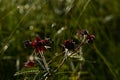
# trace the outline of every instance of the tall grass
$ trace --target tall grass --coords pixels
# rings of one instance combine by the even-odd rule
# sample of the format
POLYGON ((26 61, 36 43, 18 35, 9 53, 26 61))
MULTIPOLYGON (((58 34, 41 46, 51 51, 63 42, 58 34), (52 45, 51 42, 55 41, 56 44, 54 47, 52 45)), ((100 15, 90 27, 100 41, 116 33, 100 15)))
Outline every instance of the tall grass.
MULTIPOLYGON (((51 46, 52 50, 49 51, 45 54, 47 57, 48 62, 55 54, 53 54, 61 51, 61 47, 60 46, 66 39, 73 38, 76 33, 77 30, 83 28, 89 30, 90 32, 95 34, 96 38, 94 45, 89 47, 85 46, 84 50, 83 50, 86 61, 83 66, 83 72, 81 80, 119 80, 120 70, 119 65, 120 67, 120 58, 119 60, 120 53, 119 55, 120 49, 119 50, 120 45, 119 42, 120 40, 119 35, 120 27, 119 23, 120 17, 120 10, 119 12, 120 4, 119 6, 120 1, 118 0, 113 0, 115 1, 109 0, 34 0, 18 0, 20 1, 14 0, 0 0, 0 43, 1 41, 0 48, 0 80, 13 80, 17 78, 13 76, 16 71, 20 70, 23 66, 23 64, 31 53, 32 50, 23 48, 23 41, 27 39, 32 39, 36 37, 36 35, 40 35, 41 38, 49 37, 51 38, 53 42, 51 46), (58 31, 62 28, 66 28, 62 32, 58 34, 58 31)), ((71 69, 68 65, 69 61, 64 65, 63 65, 62 69, 52 77, 51 76, 51 80, 66 80, 70 79, 75 80, 76 75, 71 69)), ((52 64, 52 66, 56 66, 56 62, 52 64)), ((76 63, 76 70, 78 69, 78 65, 76 63)))

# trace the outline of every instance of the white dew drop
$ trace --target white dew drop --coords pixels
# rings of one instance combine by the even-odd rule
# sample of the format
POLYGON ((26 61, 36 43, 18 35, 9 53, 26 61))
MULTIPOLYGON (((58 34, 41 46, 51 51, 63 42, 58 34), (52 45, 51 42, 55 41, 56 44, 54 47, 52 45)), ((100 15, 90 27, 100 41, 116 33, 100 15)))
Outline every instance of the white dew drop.
POLYGON ((17 71, 19 71, 20 65, 20 60, 21 59, 17 58, 16 63, 16 67, 17 71))
POLYGON ((56 25, 56 23, 53 23, 51 26, 53 29, 56 25))
POLYGON ((113 15, 109 15, 105 17, 103 21, 105 23, 111 21, 113 19, 113 15))
POLYGON ((57 34, 61 34, 66 28, 67 27, 63 27, 57 31, 57 34))
POLYGON ((20 14, 23 14, 24 12, 24 7, 22 5, 18 5, 17 7, 19 11, 20 14))
POLYGON ((29 7, 29 4, 27 4, 23 7, 26 9, 29 9, 30 5, 29 7))
POLYGON ((32 25, 28 27, 30 28, 28 29, 33 30, 34 26, 33 27, 32 25))
POLYGON ((33 61, 34 59, 35 58, 31 55, 29 58, 29 60, 33 61))
POLYGON ((51 48, 50 46, 44 46, 46 49, 51 48))
POLYGON ((8 44, 4 46, 3 49, 5 52, 8 48, 8 44))

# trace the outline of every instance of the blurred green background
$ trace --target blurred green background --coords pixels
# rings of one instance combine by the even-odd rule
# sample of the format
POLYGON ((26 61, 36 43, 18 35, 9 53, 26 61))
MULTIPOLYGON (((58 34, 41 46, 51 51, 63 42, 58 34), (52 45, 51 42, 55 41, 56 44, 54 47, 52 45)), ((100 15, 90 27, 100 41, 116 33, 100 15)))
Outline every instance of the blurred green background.
MULTIPOLYGON (((50 37, 53 42, 51 46, 53 48, 45 54, 46 57, 48 61, 54 56, 56 52, 60 52, 61 50, 60 46, 64 41, 65 40, 71 38, 75 35, 77 30, 82 29, 87 29, 90 33, 95 35, 96 37, 95 42, 92 46, 88 45, 86 45, 83 49, 84 57, 86 61, 83 66, 83 72, 88 72, 86 73, 81 75, 81 80, 120 80, 120 42, 120 38, 119 34, 120 30, 120 0, 0 0, 0 80, 17 80, 15 76, 14 75, 15 72, 20 70, 23 66, 24 62, 27 60, 28 56, 32 53, 32 49, 28 49, 24 48, 23 43, 24 40, 28 39, 32 40, 37 36, 35 35, 40 35, 41 38, 50 37), (59 33, 58 32, 63 29, 63 31, 59 33)), ((71 70, 68 64, 69 64, 67 61, 66 63, 61 69, 58 73, 51 77, 51 80, 75 80, 74 77, 76 76, 71 70)), ((54 66, 58 63, 54 63, 53 66, 54 66)), ((78 64, 75 65, 78 66, 78 64)))

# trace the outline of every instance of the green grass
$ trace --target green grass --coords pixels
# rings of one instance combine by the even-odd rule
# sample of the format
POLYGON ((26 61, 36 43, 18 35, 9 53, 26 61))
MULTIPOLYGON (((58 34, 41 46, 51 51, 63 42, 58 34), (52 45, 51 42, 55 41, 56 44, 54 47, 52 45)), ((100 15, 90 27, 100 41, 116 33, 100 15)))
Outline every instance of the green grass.
MULTIPOLYGON (((66 0, 62 2, 58 0, 25 0, 9 0, 11 1, 5 0, 0 0, 0 54, 0 80, 13 80, 17 79, 14 75, 15 72, 23 67, 23 63, 26 61, 28 56, 32 53, 32 49, 25 49, 23 45, 23 41, 27 39, 33 39, 38 35, 44 39, 47 35, 51 38, 53 42, 51 46, 52 48, 44 55, 46 56, 48 61, 52 58, 53 58, 56 52, 61 52, 61 50, 60 46, 64 41, 65 40, 70 38, 74 38, 75 34, 78 29, 87 29, 90 33, 95 35, 96 37, 94 45, 86 45, 83 49, 84 57, 86 61, 83 66, 83 72, 81 80, 119 80, 120 70, 119 65, 120 67, 119 51, 120 53, 120 42, 119 44, 120 38, 119 36, 120 26, 119 22, 120 18, 120 4, 119 6, 120 0, 66 0), (57 33, 63 26, 65 29, 62 33, 58 34, 57 33), (16 66, 16 63, 17 59, 20 63, 20 64, 16 66)), ((67 61, 65 65, 64 64, 60 71, 51 77, 51 80, 68 80, 70 79, 75 80, 76 78, 76 73, 72 71, 70 67, 69 66, 69 61, 67 61)), ((56 62, 51 65, 55 67, 58 63, 56 62)), ((76 70, 78 70, 79 65, 75 63, 76 67, 76 70)), ((59 59, 55 59, 58 61, 59 63, 59 59)), ((76 62, 78 61, 74 60, 72 61, 76 62)), ((62 58, 61 56, 60 59, 62 58)))

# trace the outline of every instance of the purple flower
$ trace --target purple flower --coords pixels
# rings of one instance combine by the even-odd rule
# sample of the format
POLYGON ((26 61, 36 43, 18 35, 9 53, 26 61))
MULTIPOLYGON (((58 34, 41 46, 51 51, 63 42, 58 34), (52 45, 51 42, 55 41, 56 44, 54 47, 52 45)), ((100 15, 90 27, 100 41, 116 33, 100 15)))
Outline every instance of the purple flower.
POLYGON ((32 47, 34 48, 36 53, 38 53, 40 51, 45 51, 46 50, 45 45, 50 41, 46 40, 42 40, 42 39, 38 37, 39 38, 37 38, 32 42, 31 43, 32 47))
POLYGON ((68 49, 69 50, 74 50, 75 48, 75 42, 74 44, 73 40, 69 39, 71 40, 66 40, 64 43, 64 47, 68 49))

